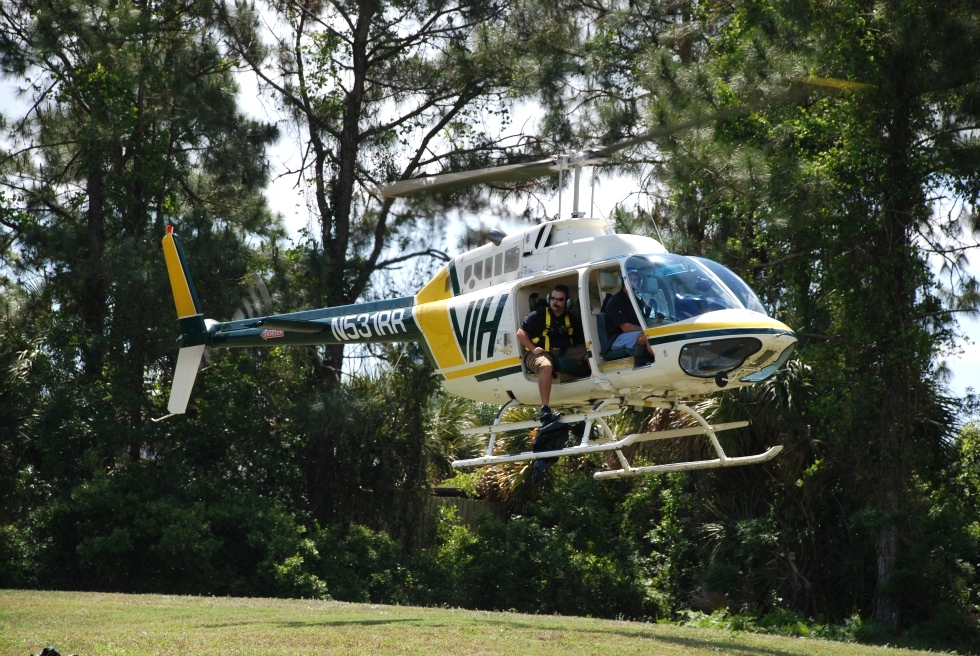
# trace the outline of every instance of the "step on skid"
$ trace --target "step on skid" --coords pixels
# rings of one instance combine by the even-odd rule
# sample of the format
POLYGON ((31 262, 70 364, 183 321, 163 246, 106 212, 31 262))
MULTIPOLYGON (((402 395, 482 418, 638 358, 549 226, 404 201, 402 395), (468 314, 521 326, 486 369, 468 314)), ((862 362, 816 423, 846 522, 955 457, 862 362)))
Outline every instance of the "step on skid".
POLYGON ((465 429, 462 434, 489 434, 486 454, 480 457, 454 461, 451 467, 459 469, 515 462, 527 462, 555 457, 604 452, 615 452, 621 468, 596 472, 593 478, 600 479, 623 478, 640 475, 692 470, 741 466, 766 462, 780 453, 783 447, 779 445, 771 447, 762 453, 750 456, 734 457, 727 456, 716 436, 716 432, 748 426, 748 420, 711 425, 696 411, 681 403, 673 403, 666 407, 678 410, 695 419, 699 425, 694 427, 632 434, 618 439, 604 418, 621 413, 623 407, 608 401, 599 402, 590 410, 561 416, 558 421, 568 424, 585 423, 580 443, 553 451, 529 451, 515 454, 493 455, 497 435, 504 432, 541 428, 541 423, 536 420, 513 422, 502 422, 503 412, 517 402, 513 401, 502 407, 492 425, 465 429), (718 457, 712 459, 635 467, 630 464, 622 450, 635 443, 700 435, 707 436, 718 457), (600 440, 590 441, 589 437, 593 426, 598 426, 603 436, 600 440))

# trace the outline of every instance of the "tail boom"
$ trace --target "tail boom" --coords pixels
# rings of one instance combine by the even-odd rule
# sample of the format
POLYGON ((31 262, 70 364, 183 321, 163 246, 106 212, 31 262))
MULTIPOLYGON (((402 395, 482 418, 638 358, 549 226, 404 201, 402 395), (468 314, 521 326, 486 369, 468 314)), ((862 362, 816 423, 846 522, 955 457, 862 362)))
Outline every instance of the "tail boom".
POLYGON ((403 297, 394 299, 269 316, 215 324, 209 328, 208 345, 224 347, 250 347, 274 344, 289 345, 316 345, 418 341, 423 337, 413 315, 414 297, 403 297))
POLYGON ((162 244, 180 330, 180 347, 168 409, 170 416, 185 412, 200 363, 206 348, 266 347, 274 345, 327 345, 357 343, 424 341, 424 336, 413 314, 415 297, 404 297, 357 304, 223 322, 205 320, 179 239, 169 226, 162 244))

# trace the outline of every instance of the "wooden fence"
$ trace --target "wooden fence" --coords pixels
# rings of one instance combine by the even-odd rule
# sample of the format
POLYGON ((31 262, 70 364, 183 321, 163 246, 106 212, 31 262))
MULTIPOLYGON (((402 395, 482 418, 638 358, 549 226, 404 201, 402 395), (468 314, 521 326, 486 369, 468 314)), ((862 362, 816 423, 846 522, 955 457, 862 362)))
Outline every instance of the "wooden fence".
POLYGON ((431 515, 435 513, 437 508, 446 507, 455 507, 460 520, 467 525, 472 525, 479 514, 487 513, 499 521, 506 521, 506 513, 502 503, 458 497, 435 496, 429 498, 426 508, 426 514, 431 515))

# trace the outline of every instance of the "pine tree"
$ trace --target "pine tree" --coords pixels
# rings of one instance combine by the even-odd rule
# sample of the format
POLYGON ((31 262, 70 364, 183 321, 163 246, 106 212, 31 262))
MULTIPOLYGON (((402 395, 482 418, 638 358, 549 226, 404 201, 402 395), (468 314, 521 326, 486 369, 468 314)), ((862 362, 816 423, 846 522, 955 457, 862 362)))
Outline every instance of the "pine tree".
MULTIPOLYGON (((223 4, 225 27, 240 57, 246 61, 301 135, 303 156, 297 175, 309 187, 310 209, 318 228, 307 245, 309 305, 348 305, 369 294, 378 274, 420 257, 446 258, 426 241, 428 223, 444 221, 437 198, 408 203, 378 196, 377 185, 429 173, 487 165, 499 152, 508 121, 507 107, 521 78, 516 47, 518 36, 508 31, 505 21, 510 3, 494 0, 412 2, 399 0, 336 0, 321 2, 305 1, 270 2, 261 9, 246 3, 223 4), (272 31, 261 29, 264 15, 277 21, 272 31)), ((343 361, 343 346, 330 347, 319 371, 325 382, 338 377, 343 361)))
POLYGON ((208 5, 168 2, 3 2, 0 9, 3 38, 0 54, 8 79, 23 89, 27 113, 9 118, 8 144, 0 182, 21 212, 5 224, 19 256, 11 262, 19 282, 28 285, 25 328, 50 361, 51 378, 44 382, 46 403, 36 417, 67 469, 89 461, 110 465, 122 454, 135 461, 144 456, 149 417, 160 412, 151 393, 154 381, 167 380, 173 356, 173 313, 158 244, 167 224, 175 222, 203 253, 198 265, 233 278, 243 275, 247 264, 245 235, 268 233, 272 224, 259 191, 267 178, 262 149, 275 137, 275 129, 246 119, 237 109, 232 62, 220 48, 208 5))

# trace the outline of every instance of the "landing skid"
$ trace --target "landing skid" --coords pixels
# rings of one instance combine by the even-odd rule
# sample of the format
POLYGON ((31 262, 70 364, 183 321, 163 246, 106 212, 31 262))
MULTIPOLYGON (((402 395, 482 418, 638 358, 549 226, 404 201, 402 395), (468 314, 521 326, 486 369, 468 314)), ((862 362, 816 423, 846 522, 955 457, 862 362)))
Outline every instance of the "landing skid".
POLYGON ((540 428, 539 421, 528 421, 501 423, 502 414, 513 402, 506 405, 501 409, 492 425, 463 430, 463 434, 477 434, 490 433, 485 457, 453 461, 452 466, 456 469, 515 462, 529 462, 535 460, 590 453, 615 452, 622 468, 618 469, 596 472, 593 478, 600 479, 624 478, 641 475, 691 470, 733 467, 761 463, 771 459, 781 452, 783 446, 775 446, 760 454, 733 458, 726 455, 716 436, 716 432, 748 426, 749 422, 743 421, 711 425, 696 411, 683 404, 675 403, 668 407, 679 410, 695 419, 699 426, 688 428, 630 434, 618 440, 604 418, 620 413, 622 409, 618 407, 603 409, 609 402, 605 401, 594 406, 592 410, 576 414, 562 416, 559 421, 568 424, 587 422, 579 445, 551 451, 527 452, 505 455, 492 455, 497 434, 515 430, 540 428), (706 434, 717 455, 715 459, 634 467, 626 459, 623 449, 635 443, 657 440, 669 439, 706 434), (589 436, 593 425, 598 425, 605 438, 590 443, 589 436))

